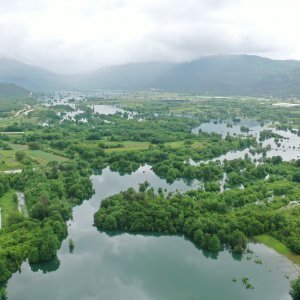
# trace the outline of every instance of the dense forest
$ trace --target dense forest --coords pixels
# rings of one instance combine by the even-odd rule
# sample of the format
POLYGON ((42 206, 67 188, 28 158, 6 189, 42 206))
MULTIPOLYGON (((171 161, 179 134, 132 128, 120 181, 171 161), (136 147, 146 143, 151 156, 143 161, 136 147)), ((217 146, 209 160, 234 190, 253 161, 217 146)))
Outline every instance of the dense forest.
MULTIPOLYGON (((184 194, 176 193, 165 196, 163 192, 159 190, 159 194, 155 194, 153 189, 147 190, 147 183, 141 184, 139 192, 130 189, 117 195, 104 200, 101 204, 101 208, 95 215, 95 225, 102 230, 122 230, 132 232, 155 232, 173 234, 184 234, 204 249, 212 251, 220 251, 222 243, 230 245, 234 252, 242 253, 246 247, 248 238, 265 233, 271 234, 279 240, 288 245, 293 252, 300 254, 300 238, 299 224, 300 208, 289 209, 286 205, 293 199, 297 199, 300 194, 298 178, 299 172, 300 160, 293 166, 276 166, 273 170, 275 175, 266 182, 258 181, 254 183, 247 175, 248 187, 242 190, 231 189, 220 193, 208 183, 207 189, 213 192, 203 191, 191 191, 184 194), (291 181, 280 179, 280 173, 291 171, 291 181), (268 198, 272 195, 276 196, 271 203, 268 198)), ((272 171, 272 166, 268 166, 269 171, 272 171)))
POLYGON ((56 256, 56 252, 59 248, 63 239, 67 236, 67 227, 65 222, 71 217, 71 210, 74 205, 78 205, 81 201, 90 197, 93 192, 91 183, 89 178, 91 171, 84 162, 77 161, 61 164, 53 162, 41 169, 25 168, 22 173, 10 176, 0 175, 0 197, 10 189, 23 191, 25 196, 28 213, 28 217, 18 211, 11 213, 8 218, 6 226, 0 230, 0 283, 4 283, 9 279, 13 272, 19 270, 23 261, 28 257, 29 263, 37 263, 47 261, 56 256))

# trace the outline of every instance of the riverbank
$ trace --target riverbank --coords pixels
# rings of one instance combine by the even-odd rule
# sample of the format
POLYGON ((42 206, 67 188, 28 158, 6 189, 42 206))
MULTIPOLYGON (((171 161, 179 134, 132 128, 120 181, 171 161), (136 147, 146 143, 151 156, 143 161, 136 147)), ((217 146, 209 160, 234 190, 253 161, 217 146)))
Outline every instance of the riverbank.
POLYGON ((284 256, 294 263, 300 266, 300 255, 298 255, 290 251, 287 246, 286 246, 282 243, 276 239, 269 235, 265 234, 261 235, 259 235, 254 237, 254 240, 265 245, 270 248, 271 248, 277 252, 278 253, 284 256))

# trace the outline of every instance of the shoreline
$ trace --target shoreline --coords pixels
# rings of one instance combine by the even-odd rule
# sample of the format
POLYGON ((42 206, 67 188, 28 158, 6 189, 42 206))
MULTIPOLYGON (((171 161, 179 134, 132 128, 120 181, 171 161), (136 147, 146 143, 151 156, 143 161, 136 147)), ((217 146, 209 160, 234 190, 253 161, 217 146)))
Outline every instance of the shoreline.
POLYGON ((261 243, 277 252, 279 254, 285 257, 293 263, 299 267, 300 267, 300 255, 293 253, 288 247, 278 240, 271 236, 267 234, 263 234, 254 237, 254 241, 257 242, 261 243))

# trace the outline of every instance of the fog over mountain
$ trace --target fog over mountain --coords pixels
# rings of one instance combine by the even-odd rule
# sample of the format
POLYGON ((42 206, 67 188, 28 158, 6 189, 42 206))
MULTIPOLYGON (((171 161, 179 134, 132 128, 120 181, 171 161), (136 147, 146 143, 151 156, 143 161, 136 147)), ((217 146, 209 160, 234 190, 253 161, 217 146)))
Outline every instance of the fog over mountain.
POLYGON ((148 1, 132 0, 29 0, 0 0, 0 57, 14 59, 61 73, 77 73, 88 72, 101 67, 114 65, 162 61, 175 63, 192 61, 200 57, 223 54, 247 54, 258 55, 275 59, 300 59, 300 42, 299 37, 300 19, 298 15, 300 10, 300 2, 296 0, 187 0, 183 2, 179 0, 152 0, 148 1))
POLYGON ((183 3, 179 0, 153 0, 149 1, 129 0, 64 0, 1 0, 0 5, 0 82, 14 83, 32 90, 40 90, 70 88, 151 89, 207 94, 238 95, 299 96, 299 88, 300 41, 298 37, 300 22, 298 15, 300 8, 300 2, 295 0, 187 0, 183 3))
POLYGON ((14 83, 23 87, 35 90, 43 90, 49 88, 56 88, 60 76, 45 69, 31 65, 22 63, 15 60, 1 58, 0 61, 0 82, 14 83))
POLYGON ((27 90, 21 87, 11 83, 0 83, 0 99, 2 98, 6 98, 26 97, 30 95, 30 92, 27 90))
POLYGON ((140 89, 156 89, 167 91, 194 93, 213 95, 238 95, 261 96, 274 96, 285 97, 300 96, 300 61, 290 60, 273 60, 257 56, 241 55, 206 56, 186 63, 164 63, 166 62, 128 64, 101 68, 92 72, 75 75, 63 75, 54 73, 41 68, 25 64, 12 60, 0 59, 0 82, 11 82, 32 90, 43 90, 68 88, 91 89, 121 89, 125 90, 140 89))

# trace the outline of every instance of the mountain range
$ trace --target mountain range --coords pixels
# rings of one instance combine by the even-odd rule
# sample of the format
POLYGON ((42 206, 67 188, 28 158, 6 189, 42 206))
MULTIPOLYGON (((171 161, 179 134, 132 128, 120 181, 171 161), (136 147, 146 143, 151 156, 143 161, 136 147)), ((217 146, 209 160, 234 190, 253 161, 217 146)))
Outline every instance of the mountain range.
POLYGON ((24 97, 28 97, 30 94, 31 93, 27 90, 15 84, 11 83, 0 83, 0 99, 3 98, 14 98, 19 97, 23 98, 24 97))
POLYGON ((34 91, 68 88, 91 89, 121 89, 125 90, 150 89, 156 89, 164 91, 195 93, 206 95, 247 96, 300 97, 300 61, 294 60, 274 60, 258 56, 248 55, 220 55, 200 58, 189 62, 177 63, 163 62, 135 63, 117 66, 104 67, 89 73, 74 75, 65 75, 57 74, 41 68, 12 60, 0 59, 0 82, 6 82, 13 83, 34 91))

